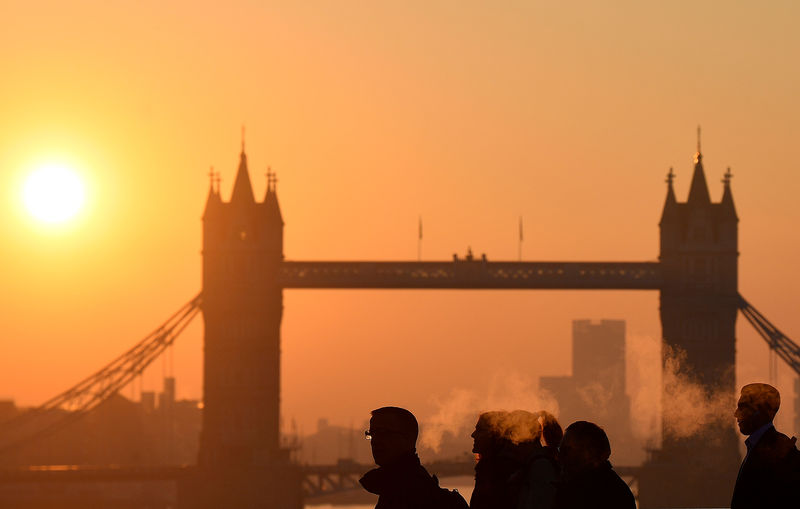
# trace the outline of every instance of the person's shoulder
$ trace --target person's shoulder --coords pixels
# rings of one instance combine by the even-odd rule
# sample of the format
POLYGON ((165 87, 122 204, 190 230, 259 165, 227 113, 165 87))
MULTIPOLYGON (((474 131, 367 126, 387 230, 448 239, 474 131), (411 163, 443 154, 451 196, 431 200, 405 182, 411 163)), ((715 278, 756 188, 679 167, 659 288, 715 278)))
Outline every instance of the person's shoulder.
POLYGON ((619 504, 620 509, 623 509, 627 507, 631 508, 635 508, 635 498, 629 486, 613 468, 608 470, 611 472, 609 484, 609 488, 613 490, 615 499, 619 504))
POLYGON ((758 455, 764 459, 776 461, 795 455, 797 452, 796 441, 795 437, 790 438, 785 434, 780 432, 774 428, 770 428, 761 438, 755 448, 758 452, 758 455))
POLYGON ((420 465, 415 480, 414 492, 413 497, 416 501, 415 507, 420 508, 443 509, 469 509, 469 505, 457 490, 450 490, 440 486, 439 479, 435 474, 431 476, 425 468, 420 465))

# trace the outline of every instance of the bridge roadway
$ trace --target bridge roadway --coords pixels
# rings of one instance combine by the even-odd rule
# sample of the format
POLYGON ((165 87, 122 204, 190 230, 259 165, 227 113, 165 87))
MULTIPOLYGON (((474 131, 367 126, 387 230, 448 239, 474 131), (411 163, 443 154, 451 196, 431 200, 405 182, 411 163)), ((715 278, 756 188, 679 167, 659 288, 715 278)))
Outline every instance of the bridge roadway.
MULTIPOLYGON (((135 482, 162 481, 176 481, 191 475, 198 469, 194 466, 95 466, 73 465, 51 465, 25 468, 0 468, 0 485, 29 483, 135 482)), ((300 467, 303 472, 303 492, 306 499, 351 490, 361 490, 358 479, 374 466, 341 459, 336 465, 305 465, 300 467)), ((425 464, 428 471, 440 478, 474 475, 474 461, 470 460, 463 461, 439 461, 425 464)), ((640 467, 619 466, 614 468, 621 476, 638 478, 640 467)))
POLYGON ((468 258, 439 262, 296 261, 284 261, 281 266, 278 281, 283 288, 420 289, 622 289, 657 290, 663 285, 659 262, 491 262, 483 258, 468 258))

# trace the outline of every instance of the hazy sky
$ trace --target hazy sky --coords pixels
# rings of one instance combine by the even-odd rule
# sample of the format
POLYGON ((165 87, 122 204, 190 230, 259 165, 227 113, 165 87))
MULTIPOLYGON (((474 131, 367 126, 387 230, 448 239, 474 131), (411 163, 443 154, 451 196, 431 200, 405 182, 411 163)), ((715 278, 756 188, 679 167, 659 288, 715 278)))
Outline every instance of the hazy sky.
MULTIPOLYGON (((0 397, 13 397, 20 404, 36 404, 83 378, 132 345, 200 290, 201 217, 210 165, 222 173, 223 196, 228 197, 238 159, 242 123, 256 195, 263 196, 267 165, 279 173, 278 193, 286 223, 285 254, 291 260, 415 260, 418 215, 424 223, 423 259, 441 260, 471 248, 493 260, 517 259, 517 217, 525 218, 525 260, 656 260, 665 173, 674 165, 678 198, 686 200, 698 124, 702 124, 704 160, 713 200, 720 200, 724 168, 732 167, 734 196, 740 219, 740 292, 789 335, 800 341, 800 316, 797 312, 800 196, 800 66, 800 5, 796 2, 535 2, 237 2, 3 1, 0 5, 0 311, 0 397), (44 161, 57 161, 76 169, 88 185, 88 204, 78 219, 60 228, 45 228, 28 217, 20 202, 23 177, 44 161)), ((370 409, 387 404, 403 404, 425 416, 454 389, 480 392, 508 375, 534 383, 540 375, 569 374, 571 319, 627 319, 629 334, 655 341, 660 335, 657 292, 333 291, 286 290, 283 335, 283 414, 310 432, 321 415, 341 424, 362 423, 370 409)), ((198 321, 175 346, 173 367, 159 360, 143 379, 144 389, 156 389, 164 372, 174 370, 180 397, 200 398, 202 327, 198 321)), ((767 348, 740 317, 738 372, 742 383, 767 377, 767 348)), ((791 399, 789 369, 781 365, 784 401, 791 399)))

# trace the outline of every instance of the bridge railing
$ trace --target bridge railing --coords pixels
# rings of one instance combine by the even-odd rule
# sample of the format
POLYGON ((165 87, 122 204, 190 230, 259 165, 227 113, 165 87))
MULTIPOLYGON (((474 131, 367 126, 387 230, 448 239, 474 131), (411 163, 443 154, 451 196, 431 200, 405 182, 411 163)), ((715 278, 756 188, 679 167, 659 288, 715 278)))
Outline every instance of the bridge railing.
POLYGON ((484 259, 458 259, 450 262, 318 262, 286 261, 282 263, 279 276, 279 284, 285 288, 376 288, 511 289, 658 289, 661 285, 661 270, 658 262, 491 262, 484 259))

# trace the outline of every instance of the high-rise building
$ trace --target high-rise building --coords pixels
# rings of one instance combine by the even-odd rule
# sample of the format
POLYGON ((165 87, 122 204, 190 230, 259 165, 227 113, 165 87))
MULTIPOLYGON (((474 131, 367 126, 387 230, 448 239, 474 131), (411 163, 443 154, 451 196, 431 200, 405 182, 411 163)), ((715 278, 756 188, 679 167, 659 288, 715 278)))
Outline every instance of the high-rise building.
POLYGON ((540 377, 540 387, 555 395, 559 404, 559 419, 564 427, 577 420, 588 420, 596 423, 605 429, 612 444, 613 458, 614 463, 629 465, 640 462, 644 456, 640 446, 632 440, 630 417, 630 400, 626 390, 625 320, 603 320, 594 323, 589 320, 573 320, 572 325, 572 375, 540 377))

